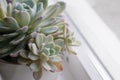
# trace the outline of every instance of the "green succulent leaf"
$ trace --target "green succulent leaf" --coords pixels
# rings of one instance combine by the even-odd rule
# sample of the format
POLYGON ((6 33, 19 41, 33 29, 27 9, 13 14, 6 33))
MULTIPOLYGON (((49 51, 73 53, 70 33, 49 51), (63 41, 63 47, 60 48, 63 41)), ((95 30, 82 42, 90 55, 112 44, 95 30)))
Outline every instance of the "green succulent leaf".
POLYGON ((57 55, 52 55, 54 56, 50 56, 50 60, 53 62, 61 62, 62 61, 61 57, 57 55))
POLYGON ((14 48, 12 52, 11 50, 10 56, 15 57, 16 57, 20 54, 25 54, 24 56, 25 58, 26 53, 27 53, 24 49, 26 44, 25 41, 21 41, 23 42, 19 43, 19 45, 15 46, 15 50, 14 48))
POLYGON ((56 53, 55 49, 51 48, 53 49, 50 49, 50 56, 56 55, 54 54, 56 53))
POLYGON ((43 52, 42 52, 40 56, 41 60, 44 61, 48 61, 49 60, 49 56, 47 55, 43 52))
POLYGON ((75 54, 78 54, 74 51, 73 50, 71 47, 67 47, 67 51, 71 54, 77 55, 75 54))
POLYGON ((34 53, 29 52, 28 57, 30 59, 34 61, 40 58, 40 57, 33 54, 34 53))
POLYGON ((54 40, 52 35, 48 35, 46 38, 46 42, 49 43, 49 42, 53 42, 54 40))
POLYGON ((64 47, 65 44, 63 39, 56 39, 55 42, 55 44, 60 45, 58 46, 64 47))
POLYGON ((39 49, 41 49, 42 44, 44 40, 45 39, 43 39, 45 35, 43 34, 38 34, 35 39, 36 44, 39 49))
POLYGON ((24 59, 26 58, 19 57, 18 59, 18 63, 23 65, 27 65, 31 63, 31 62, 33 62, 28 59, 24 59))
POLYGON ((6 27, 10 27, 11 29, 16 30, 20 28, 17 21, 15 21, 17 20, 12 17, 7 17, 3 19, 3 23, 6 27))
POLYGON ((49 6, 46 10, 44 14, 44 19, 48 19, 53 18, 59 15, 65 8, 65 3, 63 2, 57 2, 55 5, 49 6))
POLYGON ((0 3, 0 19, 2 19, 6 17, 6 15, 0 3))
POLYGON ((53 67, 48 63, 44 61, 42 62, 42 66, 43 66, 45 70, 50 71, 54 71, 53 67))
POLYGON ((28 45, 30 50, 31 50, 34 55, 40 55, 38 53, 38 49, 35 43, 29 43, 28 45))
POLYGON ((47 48, 52 48, 56 45, 52 42, 48 43, 44 46, 47 48))
POLYGON ((44 7, 43 5, 44 9, 48 6, 48 0, 37 0, 37 4, 42 3, 43 3, 44 7))
POLYGON ((28 12, 24 11, 20 11, 15 13, 15 18, 18 22, 21 27, 25 26, 29 26, 28 25, 30 21, 30 16, 28 12))
POLYGON ((25 26, 21 28, 16 31, 16 33, 23 34, 27 32, 28 30, 28 26, 25 26))
POLYGON ((33 72, 39 72, 41 70, 40 63, 39 62, 35 62, 33 63, 29 65, 31 66, 29 66, 33 72))
POLYGON ((19 53, 22 58, 28 59, 28 51, 25 50, 21 50, 20 53, 19 53))
POLYGON ((38 72, 34 72, 33 75, 35 79, 36 80, 40 80, 40 79, 42 76, 42 67, 38 72))
POLYGON ((45 34, 50 34, 54 33, 58 31, 58 27, 56 26, 52 26, 54 27, 49 27, 41 28, 40 31, 41 32, 45 34))
POLYGON ((16 45, 23 41, 25 37, 25 36, 26 35, 22 34, 16 37, 16 38, 9 42, 11 43, 9 44, 16 45))
POLYGON ((3 34, 2 37, 4 37, 9 38, 17 36, 19 34, 17 32, 13 32, 15 33, 3 34))
MULTIPOLYGON (((37 11, 35 12, 38 12, 42 10, 44 10, 43 3, 41 2, 37 2, 37 11)), ((39 13, 39 15, 40 15, 40 14, 39 13)))
POLYGON ((57 16, 58 15, 62 12, 63 12, 66 6, 67 5, 63 2, 59 2, 55 4, 58 6, 59 6, 57 10, 52 16, 53 17, 57 16))
POLYGON ((10 3, 8 3, 7 8, 7 15, 10 16, 12 15, 12 4, 10 3))
POLYGON ((5 32, 9 33, 15 31, 9 27, 1 26, 0 27, 0 33, 7 33, 5 32))
POLYGON ((39 24, 40 27, 45 27, 54 26, 59 24, 64 23, 62 18, 57 18, 59 17, 55 18, 51 18, 44 21, 39 24))
POLYGON ((0 49, 0 53, 2 54, 6 53, 12 49, 14 48, 14 46, 8 45, 9 46, 4 46, 1 48, 0 49))
POLYGON ((56 46, 54 48, 57 54, 61 52, 62 51, 62 47, 58 45, 54 45, 56 46))
POLYGON ((5 34, 0 36, 0 43, 1 41, 5 41, 11 39, 12 39, 18 35, 18 33, 14 32, 15 33, 5 34))
POLYGON ((35 17, 34 16, 31 22, 33 22, 37 20, 39 20, 39 18, 42 18, 44 10, 43 5, 42 3, 38 3, 37 8, 36 14, 35 17))
POLYGON ((44 53, 48 56, 50 55, 50 52, 48 48, 45 48, 41 51, 44 53))
POLYGON ((35 1, 33 0, 22 0, 22 3, 24 3, 28 5, 32 8, 35 6, 35 1))
POLYGON ((57 6, 55 5, 51 6, 49 6, 45 11, 43 15, 44 20, 46 20, 52 18, 52 16, 57 10, 57 6))

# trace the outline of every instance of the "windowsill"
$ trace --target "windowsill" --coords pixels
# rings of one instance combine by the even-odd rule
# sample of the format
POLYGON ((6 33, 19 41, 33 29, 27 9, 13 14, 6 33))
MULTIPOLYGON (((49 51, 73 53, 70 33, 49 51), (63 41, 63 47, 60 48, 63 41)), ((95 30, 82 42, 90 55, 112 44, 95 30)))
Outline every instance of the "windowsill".
MULTIPOLYGON (((66 12, 67 14, 70 18, 74 24, 74 28, 76 25, 76 31, 75 29, 76 34, 76 38, 77 37, 80 42, 81 40, 81 45, 79 48, 75 48, 75 49, 78 53, 78 57, 77 55, 79 61, 82 65, 86 72, 92 80, 112 80, 112 79, 116 80, 120 80, 120 76, 119 78, 120 72, 120 54, 119 56, 120 50, 120 43, 117 37, 116 36, 109 28, 101 19, 94 11, 85 0, 75 0, 77 1, 69 0, 62 0, 67 3, 67 7, 66 12), (78 37, 79 35, 79 39, 78 37)), ((75 62, 71 62, 72 65, 75 62)), ((74 31, 75 28, 71 29, 74 31)), ((74 69, 76 68, 72 66, 74 69)), ((73 72, 75 75, 74 71, 73 69, 73 72)), ((78 67, 77 69, 79 69, 78 67)))

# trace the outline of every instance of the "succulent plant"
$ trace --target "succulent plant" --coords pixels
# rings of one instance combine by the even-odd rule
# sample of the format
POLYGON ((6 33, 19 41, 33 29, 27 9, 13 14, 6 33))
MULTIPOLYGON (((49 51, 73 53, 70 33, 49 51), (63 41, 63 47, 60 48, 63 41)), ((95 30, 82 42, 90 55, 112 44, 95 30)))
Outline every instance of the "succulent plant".
POLYGON ((71 47, 77 45, 79 45, 78 44, 73 37, 73 35, 68 28, 62 16, 60 15, 61 13, 65 8, 65 3, 63 2, 56 2, 58 3, 52 5, 48 5, 48 0, 6 0, 8 1, 3 0, 5 4, 3 8, 3 3, 0 4, 0 58, 5 61, 10 63, 19 64, 23 64, 29 66, 33 72, 34 78, 37 80, 42 76, 42 69, 53 72, 62 70, 62 66, 61 62, 62 58, 61 57, 63 52, 66 50, 70 53, 76 54, 75 53, 71 47))

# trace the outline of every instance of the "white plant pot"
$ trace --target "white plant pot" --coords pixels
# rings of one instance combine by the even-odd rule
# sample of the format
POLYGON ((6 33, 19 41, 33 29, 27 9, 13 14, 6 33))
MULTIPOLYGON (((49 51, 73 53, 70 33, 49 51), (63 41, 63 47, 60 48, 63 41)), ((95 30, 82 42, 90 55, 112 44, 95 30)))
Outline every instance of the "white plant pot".
MULTIPOLYGON (((28 67, 21 65, 11 65, 13 64, 0 63, 0 72, 2 79, 3 80, 34 80, 32 72, 28 67)), ((59 73, 55 72, 57 73, 46 72, 48 71, 43 71, 43 75, 41 79, 39 80, 57 80, 57 76, 58 78, 59 73)))

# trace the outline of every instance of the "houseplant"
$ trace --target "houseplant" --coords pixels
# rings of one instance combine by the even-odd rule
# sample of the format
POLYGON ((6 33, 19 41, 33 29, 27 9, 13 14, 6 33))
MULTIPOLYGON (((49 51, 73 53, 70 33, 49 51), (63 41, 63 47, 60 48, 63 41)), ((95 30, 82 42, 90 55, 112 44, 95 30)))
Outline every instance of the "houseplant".
POLYGON ((61 13, 65 8, 65 3, 63 2, 56 2, 58 3, 52 5, 48 5, 48 0, 6 0, 8 1, 3 0, 5 4, 1 3, 0 6, 0 58, 2 62, 13 64, 24 65, 28 66, 33 72, 33 77, 34 75, 35 80, 39 80, 41 78, 43 69, 47 71, 53 72, 57 72, 62 70, 62 66, 61 62, 62 58, 62 54, 64 51, 68 51, 70 53, 74 54, 76 53, 72 50, 71 46, 78 45, 77 41, 73 38, 73 33, 70 32, 62 16, 60 15, 61 13))

